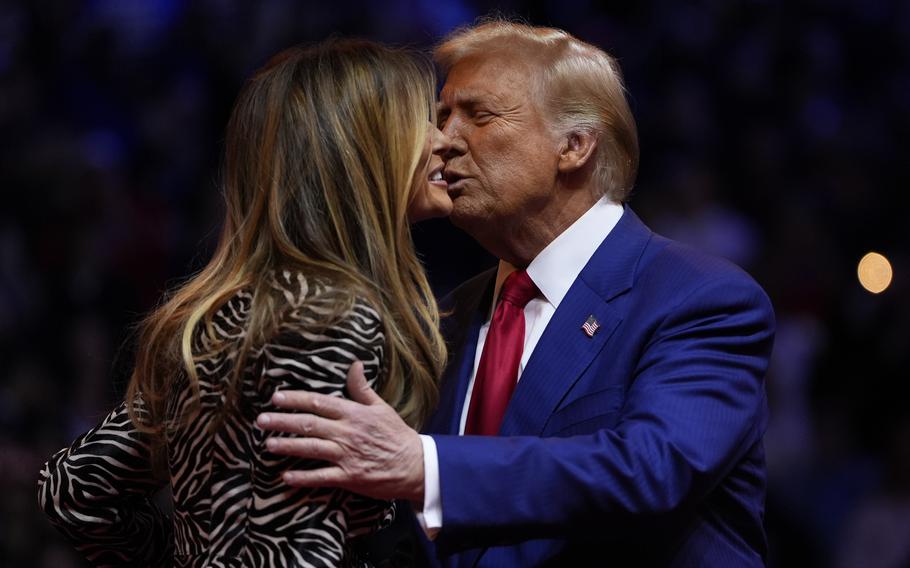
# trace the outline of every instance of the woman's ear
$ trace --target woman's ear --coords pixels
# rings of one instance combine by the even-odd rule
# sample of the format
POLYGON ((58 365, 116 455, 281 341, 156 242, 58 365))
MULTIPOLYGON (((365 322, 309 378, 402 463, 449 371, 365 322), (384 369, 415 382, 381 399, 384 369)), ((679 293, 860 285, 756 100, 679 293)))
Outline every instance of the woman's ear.
POLYGON ((590 162, 596 149, 598 141, 596 136, 592 132, 581 130, 569 132, 563 140, 563 144, 560 151, 558 165, 558 169, 559 173, 566 174, 574 172, 580 169, 590 162))

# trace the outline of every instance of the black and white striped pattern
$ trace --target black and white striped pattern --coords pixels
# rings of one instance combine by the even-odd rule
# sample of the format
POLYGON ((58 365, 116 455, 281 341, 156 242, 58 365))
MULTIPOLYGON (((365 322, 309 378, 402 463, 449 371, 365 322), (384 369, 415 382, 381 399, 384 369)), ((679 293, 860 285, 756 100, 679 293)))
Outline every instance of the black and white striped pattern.
MULTIPOLYGON (((391 522, 393 511, 390 503, 372 500, 337 489, 292 489, 282 483, 281 472, 315 465, 272 454, 265 449, 266 434, 253 424, 258 413, 274 409, 269 400, 276 390, 303 389, 343 397, 347 369, 354 360, 363 360, 367 378, 374 386, 382 368, 384 338, 378 313, 361 300, 330 328, 316 325, 332 307, 331 286, 305 278, 301 273, 285 271, 272 277, 275 290, 287 308, 277 335, 246 360, 237 408, 225 413, 226 385, 245 334, 252 298, 248 292, 238 293, 220 309, 213 320, 218 339, 234 345, 197 365, 202 406, 201 414, 186 426, 168 431, 168 457, 174 504, 174 520, 166 518, 148 498, 164 485, 152 480, 147 439, 131 426, 124 403, 107 416, 102 423, 53 456, 39 476, 39 503, 51 520, 95 566, 263 567, 368 565, 348 548, 350 538, 371 532, 391 522)), ((169 400, 168 417, 180 416, 189 406, 193 395, 184 381, 169 400)), ((193 352, 205 352, 211 344, 204 334, 196 333, 193 352)))

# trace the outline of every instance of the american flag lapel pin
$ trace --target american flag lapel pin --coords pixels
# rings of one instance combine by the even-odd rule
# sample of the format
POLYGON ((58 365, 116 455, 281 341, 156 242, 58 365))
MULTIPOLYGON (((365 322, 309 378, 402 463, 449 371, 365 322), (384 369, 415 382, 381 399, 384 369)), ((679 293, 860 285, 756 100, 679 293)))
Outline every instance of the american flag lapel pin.
POLYGON ((589 338, 593 336, 599 329, 600 325, 596 318, 595 318, 592 313, 582 325, 581 328, 589 338))

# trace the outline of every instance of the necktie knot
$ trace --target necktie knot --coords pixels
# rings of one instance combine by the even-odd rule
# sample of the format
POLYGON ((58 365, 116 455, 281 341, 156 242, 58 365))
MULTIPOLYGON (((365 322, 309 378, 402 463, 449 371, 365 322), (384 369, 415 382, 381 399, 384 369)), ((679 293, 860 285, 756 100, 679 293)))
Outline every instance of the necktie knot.
POLYGON ((501 301, 507 301, 518 307, 523 309, 527 304, 539 294, 539 290, 525 270, 516 270, 509 275, 505 280, 502 286, 501 297, 501 301))

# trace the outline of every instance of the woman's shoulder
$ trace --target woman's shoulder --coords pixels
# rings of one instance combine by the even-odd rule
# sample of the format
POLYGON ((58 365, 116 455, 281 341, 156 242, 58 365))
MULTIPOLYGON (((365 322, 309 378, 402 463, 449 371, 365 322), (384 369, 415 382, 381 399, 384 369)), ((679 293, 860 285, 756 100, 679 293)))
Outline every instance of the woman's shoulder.
POLYGON ((258 297, 251 287, 239 289, 212 314, 211 326, 199 326, 194 335, 194 350, 198 352, 213 352, 217 346, 234 345, 243 340, 257 321, 263 323, 256 331, 260 338, 256 344, 260 346, 290 344, 319 343, 341 339, 371 346, 383 344, 384 338, 381 310, 367 295, 328 277, 310 274, 298 269, 269 270, 259 291, 269 297, 258 297), (268 314, 252 312, 266 310, 268 314))
POLYGON ((264 356, 273 365, 278 361, 302 361, 316 355, 321 365, 336 363, 345 371, 336 373, 343 384, 345 373, 352 360, 363 361, 368 378, 377 378, 384 357, 386 338, 381 313, 367 296, 325 278, 311 276, 292 269, 274 273, 271 285, 283 300, 277 329, 264 346, 264 356))
POLYGON ((273 270, 269 276, 270 285, 281 303, 280 327, 282 332, 301 330, 315 332, 329 328, 348 328, 353 327, 362 331, 375 331, 382 327, 382 317, 375 301, 369 298, 366 293, 327 277, 319 275, 311 275, 295 269, 273 270))

